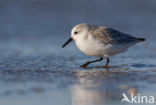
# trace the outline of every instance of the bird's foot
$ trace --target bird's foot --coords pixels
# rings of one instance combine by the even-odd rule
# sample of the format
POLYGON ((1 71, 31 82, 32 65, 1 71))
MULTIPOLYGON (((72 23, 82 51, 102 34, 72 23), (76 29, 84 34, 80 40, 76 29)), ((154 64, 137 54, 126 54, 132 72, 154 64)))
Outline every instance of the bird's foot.
POLYGON ((88 62, 84 64, 79 67, 86 68, 87 67, 89 63, 88 62))
POLYGON ((110 67, 107 65, 105 65, 105 68, 108 69, 110 67))
POLYGON ((88 66, 85 64, 84 64, 79 67, 85 68, 88 66))
POLYGON ((85 68, 90 64, 90 62, 86 62, 86 63, 80 66, 80 67, 85 68))
POLYGON ((106 66, 102 66, 100 67, 108 69, 110 67, 108 66, 104 65, 106 66))

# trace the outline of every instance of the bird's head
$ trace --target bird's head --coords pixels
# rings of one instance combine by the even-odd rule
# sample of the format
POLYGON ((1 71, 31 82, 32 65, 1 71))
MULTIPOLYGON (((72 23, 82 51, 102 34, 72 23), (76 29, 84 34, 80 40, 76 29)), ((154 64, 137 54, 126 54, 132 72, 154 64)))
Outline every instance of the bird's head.
POLYGON ((64 47, 73 40, 77 40, 78 38, 83 37, 86 35, 87 35, 88 31, 88 25, 85 23, 81 23, 83 24, 79 24, 73 27, 71 31, 71 37, 66 41, 62 47, 63 48, 64 47))

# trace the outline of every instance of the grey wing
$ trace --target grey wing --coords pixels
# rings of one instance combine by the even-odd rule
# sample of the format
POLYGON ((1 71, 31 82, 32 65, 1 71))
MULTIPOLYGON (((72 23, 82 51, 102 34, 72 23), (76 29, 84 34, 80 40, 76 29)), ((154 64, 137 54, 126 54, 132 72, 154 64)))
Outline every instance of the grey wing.
POLYGON ((114 41, 107 29, 106 27, 94 27, 94 31, 92 28, 93 32, 92 30, 93 34, 93 36, 102 42, 106 44, 113 43, 114 41))
POLYGON ((103 27, 98 27, 95 31, 94 29, 94 34, 93 34, 95 37, 99 39, 106 44, 113 43, 124 44, 128 44, 134 42, 132 41, 136 41, 136 38, 129 35, 116 30, 111 28, 103 27))
POLYGON ((137 38, 134 37, 129 35, 116 30, 111 28, 107 28, 106 30, 108 31, 106 31, 114 41, 115 42, 119 44, 127 44, 132 43, 137 41, 137 38))

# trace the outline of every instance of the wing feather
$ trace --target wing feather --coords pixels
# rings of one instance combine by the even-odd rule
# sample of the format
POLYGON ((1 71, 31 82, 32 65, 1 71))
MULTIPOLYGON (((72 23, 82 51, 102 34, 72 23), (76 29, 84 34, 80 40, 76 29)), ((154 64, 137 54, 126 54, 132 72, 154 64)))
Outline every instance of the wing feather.
POLYGON ((99 39, 105 43, 108 44, 113 43, 124 44, 128 44, 134 42, 132 41, 136 41, 136 38, 129 35, 116 30, 111 28, 103 27, 94 27, 93 36, 98 39, 99 39))

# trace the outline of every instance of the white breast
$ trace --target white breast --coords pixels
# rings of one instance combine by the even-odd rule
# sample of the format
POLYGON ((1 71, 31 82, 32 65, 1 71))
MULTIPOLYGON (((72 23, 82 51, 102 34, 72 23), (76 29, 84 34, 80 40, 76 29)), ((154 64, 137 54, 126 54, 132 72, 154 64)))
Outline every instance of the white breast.
POLYGON ((80 37, 75 40, 77 41, 75 41, 77 46, 81 52, 85 53, 87 55, 99 57, 110 56, 114 55, 121 52, 126 51, 127 48, 121 45, 108 44, 106 45, 103 43, 102 43, 98 40, 94 38, 90 35, 89 36, 86 40, 84 37, 80 37))

